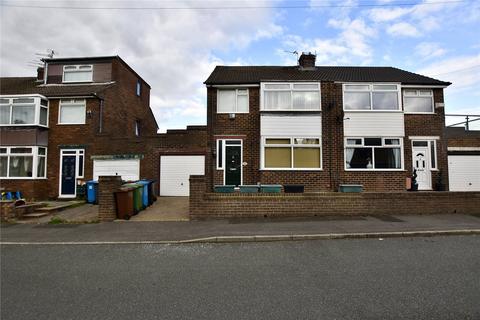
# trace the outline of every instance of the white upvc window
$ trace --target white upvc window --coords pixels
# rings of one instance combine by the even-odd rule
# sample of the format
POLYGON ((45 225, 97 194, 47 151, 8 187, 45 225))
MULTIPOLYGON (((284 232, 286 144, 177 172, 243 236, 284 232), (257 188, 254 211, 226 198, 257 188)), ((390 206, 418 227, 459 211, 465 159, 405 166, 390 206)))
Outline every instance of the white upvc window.
POLYGON ((261 168, 264 170, 321 170, 322 166, 321 137, 262 137, 261 164, 261 168))
POLYGON ((412 142, 412 147, 427 147, 430 153, 430 169, 433 170, 438 170, 437 163, 437 153, 436 140, 419 140, 413 139, 412 142))
POLYGON ((360 171, 370 170, 387 171, 403 170, 403 138, 397 137, 345 137, 345 170, 360 171))
POLYGON ((217 89, 217 113, 249 113, 249 94, 248 89, 242 89, 217 89))
POLYGON ((345 111, 401 111, 401 92, 399 84, 375 83, 349 83, 347 84, 343 84, 343 107, 345 111))
POLYGON ((403 99, 404 109, 405 113, 410 113, 429 114, 434 113, 434 105, 433 90, 421 90, 405 89, 403 92, 403 99))
POLYGON ((13 96, 0 96, 0 126, 29 126, 36 125, 46 127, 48 127, 48 99, 40 95, 15 95, 13 96))
POLYGON ((63 66, 63 81, 64 83, 73 82, 92 82, 93 80, 93 65, 67 65, 63 66))
POLYGON ((276 82, 272 83, 261 83, 261 111, 321 111, 321 101, 320 82, 307 82, 289 83, 276 82))
POLYGON ((86 120, 86 99, 61 99, 59 107, 59 115, 58 124, 85 124, 86 120))
POLYGON ((10 147, 0 147, 0 179, 39 179, 46 178, 47 158, 47 148, 38 146, 14 146, 10 147))

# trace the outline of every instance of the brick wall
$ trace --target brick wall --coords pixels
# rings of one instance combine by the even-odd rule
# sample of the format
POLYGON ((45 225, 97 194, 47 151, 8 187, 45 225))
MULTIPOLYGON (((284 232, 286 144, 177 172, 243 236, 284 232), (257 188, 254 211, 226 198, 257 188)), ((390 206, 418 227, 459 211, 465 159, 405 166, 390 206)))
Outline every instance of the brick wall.
POLYGON ((114 192, 121 186, 122 182, 120 176, 99 176, 98 195, 98 202, 99 206, 98 211, 98 217, 100 221, 113 221, 116 217, 116 205, 114 192))
MULTIPOLYGON (((223 177, 224 171, 216 169, 216 139, 238 138, 243 140, 243 161, 247 163, 243 168, 243 184, 255 184, 259 182, 267 184, 304 184, 306 192, 315 192, 336 191, 339 184, 363 184, 365 191, 406 191, 405 183, 406 177, 411 176, 412 164, 411 136, 440 136, 437 146, 437 159, 439 171, 432 172, 432 183, 433 187, 441 173, 444 186, 448 187, 447 150, 446 141, 443 134, 444 122, 444 108, 436 108, 434 115, 405 115, 404 159, 405 171, 345 171, 344 167, 343 102, 342 85, 331 82, 321 82, 322 116, 322 171, 259 171, 260 161, 260 92, 258 87, 249 87, 249 114, 236 114, 235 119, 230 119, 228 114, 217 114, 216 110, 217 98, 217 88, 207 87, 207 131, 208 135, 206 165, 207 188, 211 191, 214 184, 223 184, 223 177)), ((434 103, 443 102, 443 89, 434 89, 434 103)))
POLYGON ((480 192, 367 192, 355 194, 335 193, 276 194, 228 194, 210 193, 206 191, 206 178, 202 176, 190 176, 190 218, 195 219, 241 217, 267 217, 348 215, 423 214, 444 214, 449 213, 470 214, 479 213, 480 203, 480 192))

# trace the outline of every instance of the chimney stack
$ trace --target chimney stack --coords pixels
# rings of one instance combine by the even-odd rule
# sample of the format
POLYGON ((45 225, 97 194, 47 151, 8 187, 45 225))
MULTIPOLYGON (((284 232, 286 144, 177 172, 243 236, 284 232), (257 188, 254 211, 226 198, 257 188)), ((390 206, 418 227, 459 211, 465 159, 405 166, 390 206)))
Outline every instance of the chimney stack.
POLYGON ((309 52, 310 53, 305 53, 303 51, 299 59, 299 64, 300 68, 307 69, 315 68, 315 65, 316 55, 309 52))
POLYGON ((45 71, 44 67, 38 67, 37 70, 37 81, 43 81, 44 79, 44 71, 45 71))

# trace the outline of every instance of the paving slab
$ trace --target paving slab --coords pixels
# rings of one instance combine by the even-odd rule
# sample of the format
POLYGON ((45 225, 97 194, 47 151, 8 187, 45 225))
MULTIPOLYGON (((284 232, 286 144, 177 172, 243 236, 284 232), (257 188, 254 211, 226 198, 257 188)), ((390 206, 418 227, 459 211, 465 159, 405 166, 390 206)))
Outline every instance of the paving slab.
MULTIPOLYGON (((480 232, 480 218, 476 216, 455 214, 449 215, 411 215, 393 216, 402 222, 386 222, 372 216, 360 217, 328 217, 290 219, 257 219, 256 222, 236 220, 222 220, 171 222, 111 222, 75 225, 50 225, 46 224, 34 225, 21 224, 15 225, 2 225, 0 238, 3 243, 18 242, 51 242, 55 243, 70 242, 82 242, 86 243, 105 242, 136 242, 149 241, 153 242, 184 241, 205 238, 220 238, 228 237, 241 239, 247 237, 260 237, 274 236, 279 240, 282 238, 315 235, 326 235, 333 234, 337 235, 375 233, 403 233, 407 235, 413 232, 423 232, 427 235, 434 235, 436 231, 465 232, 480 232)), ((267 238, 275 241, 273 237, 267 238)))

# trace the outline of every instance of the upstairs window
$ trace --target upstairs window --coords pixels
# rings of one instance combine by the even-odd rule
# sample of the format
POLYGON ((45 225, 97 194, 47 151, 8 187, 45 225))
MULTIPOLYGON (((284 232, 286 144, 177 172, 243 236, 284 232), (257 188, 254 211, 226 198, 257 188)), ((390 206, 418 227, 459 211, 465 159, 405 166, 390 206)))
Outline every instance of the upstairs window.
POLYGON ((363 110, 370 111, 376 111, 380 110, 387 111, 394 111, 401 110, 399 100, 400 102, 400 86, 396 84, 344 84, 343 89, 343 100, 344 110, 363 111, 363 110))
POLYGON ((320 111, 321 109, 320 83, 262 83, 262 106, 261 110, 268 111, 320 111))
POLYGON ((140 123, 137 119, 135 122, 135 136, 138 136, 136 137, 140 136, 140 123))
POLYGON ((217 113, 249 113, 248 93, 248 89, 235 89, 229 90, 219 89, 217 92, 217 113))
POLYGON ((403 95, 404 103, 404 107, 405 113, 434 113, 433 105, 434 106, 433 98, 433 94, 432 90, 404 90, 403 95))
POLYGON ((63 99, 60 101, 59 120, 59 124, 85 124, 86 120, 86 99, 69 99, 67 100, 63 99))
POLYGON ((93 80, 93 66, 91 65, 65 65, 63 68, 63 82, 92 82, 93 80))
POLYGON ((29 125, 35 125, 48 126, 48 101, 43 96, 17 96, 13 97, 4 97, 0 98, 0 125, 16 126, 29 125))
POLYGON ((139 80, 137 80, 136 85, 136 94, 137 96, 141 96, 141 81, 139 80))

